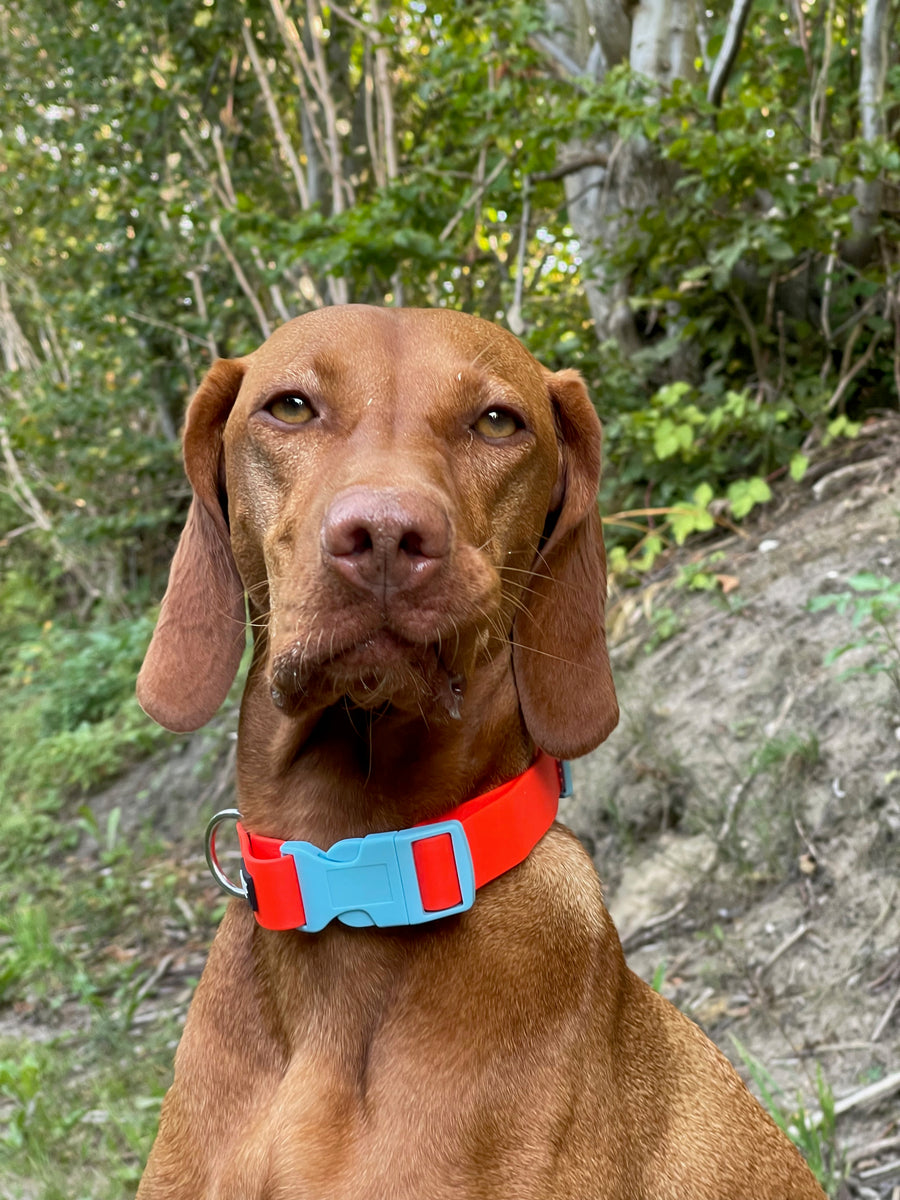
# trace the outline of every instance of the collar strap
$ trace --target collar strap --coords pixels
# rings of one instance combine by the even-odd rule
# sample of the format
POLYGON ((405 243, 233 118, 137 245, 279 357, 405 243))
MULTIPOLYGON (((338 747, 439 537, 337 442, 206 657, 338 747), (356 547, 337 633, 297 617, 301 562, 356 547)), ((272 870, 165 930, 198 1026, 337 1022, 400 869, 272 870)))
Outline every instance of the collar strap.
POLYGON ((342 840, 325 851, 307 842, 281 840, 247 832, 234 809, 213 818, 207 830, 207 858, 214 877, 226 891, 247 898, 260 925, 271 930, 319 931, 335 918, 350 926, 412 926, 470 909, 477 889, 522 862, 555 821, 560 795, 568 793, 567 765, 541 753, 526 773, 460 805, 439 821, 421 824, 409 829, 342 840), (215 831, 221 820, 235 819, 242 854, 241 887, 228 882, 215 859, 215 831))

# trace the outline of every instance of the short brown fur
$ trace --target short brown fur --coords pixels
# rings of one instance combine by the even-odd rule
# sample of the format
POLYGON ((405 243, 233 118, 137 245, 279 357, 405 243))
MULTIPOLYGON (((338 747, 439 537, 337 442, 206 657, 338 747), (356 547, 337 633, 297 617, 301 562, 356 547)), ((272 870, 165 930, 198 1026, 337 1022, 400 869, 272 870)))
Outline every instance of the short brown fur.
MULTIPOLYGON (((184 456, 195 496, 137 691, 149 714, 174 730, 196 729, 211 717, 228 692, 240 659, 246 595, 255 642, 238 733, 238 791, 245 824, 255 832, 321 844, 429 819, 525 770, 538 746, 559 757, 584 753, 606 738, 618 719, 604 635, 605 564, 596 501, 601 429, 577 373, 545 371, 509 333, 456 312, 349 308, 321 310, 290 322, 247 358, 215 364, 189 407, 184 456), (286 394, 312 405, 307 423, 286 426, 268 408, 286 394), (516 429, 493 435, 496 412, 515 414, 516 429)), ((555 825, 524 863, 481 890, 471 911, 415 930, 349 929, 336 923, 316 935, 263 931, 240 900, 229 905, 190 1009, 159 1131, 138 1195, 141 1200, 556 1200, 823 1200, 801 1158, 701 1032, 628 970, 592 865, 575 838, 555 825)))

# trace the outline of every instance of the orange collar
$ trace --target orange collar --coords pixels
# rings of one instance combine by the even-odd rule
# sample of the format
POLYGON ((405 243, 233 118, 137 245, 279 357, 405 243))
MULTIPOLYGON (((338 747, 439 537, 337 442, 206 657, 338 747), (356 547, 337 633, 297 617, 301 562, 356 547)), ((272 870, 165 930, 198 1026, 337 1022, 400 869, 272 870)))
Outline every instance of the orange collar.
POLYGON ((555 821, 560 794, 568 794, 567 765, 540 752, 533 765, 524 774, 460 805, 439 821, 423 823, 410 829, 342 840, 325 851, 306 842, 281 840, 247 832, 234 809, 214 816, 207 830, 207 859, 215 878, 226 891, 247 898, 260 925, 268 929, 317 932, 335 918, 350 926, 401 926, 418 924, 465 911, 473 905, 475 890, 522 862, 555 821), (215 833, 219 822, 235 819, 242 852, 241 887, 228 882, 215 859, 215 833))

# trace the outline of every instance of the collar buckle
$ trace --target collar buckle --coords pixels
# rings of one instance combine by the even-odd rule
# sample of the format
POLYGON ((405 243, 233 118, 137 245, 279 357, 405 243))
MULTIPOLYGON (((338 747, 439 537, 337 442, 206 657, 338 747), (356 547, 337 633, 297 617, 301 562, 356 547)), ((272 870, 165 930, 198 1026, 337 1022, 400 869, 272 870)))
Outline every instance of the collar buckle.
POLYGON ((468 910, 475 901, 475 874, 468 838, 460 821, 452 819, 414 828, 341 840, 325 851, 305 841, 287 841, 281 844, 281 855, 293 857, 306 921, 300 928, 303 932, 318 932, 335 918, 353 927, 410 925, 423 923, 468 910), (425 908, 419 874, 426 859, 415 851, 434 839, 447 839, 455 868, 458 900, 438 909, 425 908))

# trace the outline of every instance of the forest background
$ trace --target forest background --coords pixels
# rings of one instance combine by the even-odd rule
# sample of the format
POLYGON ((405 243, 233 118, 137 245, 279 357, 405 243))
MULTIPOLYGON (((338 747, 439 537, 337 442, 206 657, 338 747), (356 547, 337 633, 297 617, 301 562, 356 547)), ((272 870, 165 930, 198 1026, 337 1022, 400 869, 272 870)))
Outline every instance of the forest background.
MULTIPOLYGON (((327 303, 452 306, 504 323, 549 367, 582 370, 605 425, 607 454, 601 499, 616 593, 636 591, 689 536, 738 526, 821 454, 897 406, 900 389, 900 6, 892 0, 740 0, 703 9, 692 0, 478 0, 474 2, 273 0, 10 2, 0 12, 0 351, 0 551, 0 861, 16 883, 0 915, 0 1003, 14 1022, 57 1019, 62 1032, 49 1048, 0 1051, 0 1095, 7 1103, 0 1164, 26 1195, 110 1195, 128 1194, 153 1125, 174 1030, 162 1023, 145 1038, 141 1104, 128 1115, 129 1082, 103 1070, 132 1056, 135 1015, 160 978, 155 923, 172 922, 177 865, 151 834, 163 817, 148 808, 139 846, 120 807, 98 813, 89 796, 137 761, 175 746, 137 710, 132 690, 188 499, 177 438, 188 399, 211 360, 249 352, 284 319, 327 303), (60 1105, 72 1059, 80 1058, 91 1099, 60 1105), (139 911, 139 946, 102 955, 139 911), (168 883, 158 893, 134 867, 139 852, 168 883)), ((202 944, 219 910, 215 903, 186 919, 186 939, 202 944)))

